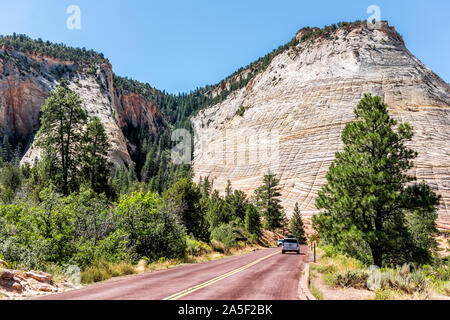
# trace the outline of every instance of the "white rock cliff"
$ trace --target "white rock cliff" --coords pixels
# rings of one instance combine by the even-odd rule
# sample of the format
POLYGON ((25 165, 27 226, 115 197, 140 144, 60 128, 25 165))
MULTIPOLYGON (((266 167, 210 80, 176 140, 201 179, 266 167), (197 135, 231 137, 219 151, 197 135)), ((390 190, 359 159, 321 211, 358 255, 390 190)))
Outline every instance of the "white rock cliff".
MULTIPOLYGON (((281 179, 283 205, 289 216, 297 201, 305 217, 316 214, 315 200, 318 192, 326 181, 325 176, 336 152, 342 149, 341 132, 346 124, 354 120, 353 110, 365 93, 381 96, 388 105, 390 114, 401 122, 408 122, 416 128, 412 146, 419 153, 413 173, 420 180, 426 180, 442 198, 439 213, 440 221, 450 223, 450 103, 449 86, 411 54, 394 28, 383 22, 380 29, 369 29, 365 24, 339 28, 332 35, 302 42, 276 56, 266 70, 256 75, 244 88, 234 91, 221 103, 203 110, 192 119, 196 135, 193 165, 196 179, 208 176, 214 180, 214 188, 223 192, 229 179, 233 187, 251 194, 261 184, 263 176, 269 168, 281 179), (237 113, 240 109, 246 110, 242 116, 237 113)), ((302 38, 302 30, 297 37, 302 38)))

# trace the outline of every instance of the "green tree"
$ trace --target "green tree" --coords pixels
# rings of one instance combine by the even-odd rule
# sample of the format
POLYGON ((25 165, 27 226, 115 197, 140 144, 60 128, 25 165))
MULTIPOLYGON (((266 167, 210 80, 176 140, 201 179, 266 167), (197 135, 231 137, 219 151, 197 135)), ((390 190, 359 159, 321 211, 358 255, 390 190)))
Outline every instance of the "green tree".
POLYGON ((145 162, 141 172, 142 181, 147 183, 156 175, 157 171, 156 157, 156 153, 153 146, 149 147, 152 148, 147 153, 145 162))
POLYGON ((213 186, 212 182, 210 180, 209 176, 204 179, 201 177, 199 182, 199 186, 201 190, 201 191, 205 197, 209 197, 211 195, 213 186))
POLYGON ((4 205, 0 206, 0 255, 6 260, 19 263, 29 269, 37 269, 43 267, 43 261, 49 261, 49 240, 45 239, 37 232, 36 219, 36 214, 22 204, 18 205, 4 205))
POLYGON ((232 218, 232 214, 230 206, 224 199, 220 197, 218 191, 214 191, 209 202, 208 208, 206 214, 206 219, 209 224, 209 231, 211 231, 222 224, 228 224, 232 218))
POLYGON ((135 182, 137 181, 136 164, 133 162, 132 161, 129 165, 128 172, 128 177, 127 175, 128 181, 128 186, 130 186, 135 182))
POLYGON ((12 148, 9 140, 9 136, 8 135, 4 135, 6 136, 3 136, 2 149, 1 148, 2 153, 1 156, 4 162, 8 162, 11 160, 12 154, 12 148))
POLYGON ((230 224, 226 224, 224 223, 213 229, 211 233, 211 240, 214 240, 220 242, 224 245, 226 249, 228 249, 236 245, 236 237, 237 237, 234 229, 232 225, 230 224))
POLYGON ((12 164, 9 164, 5 166, 5 167, 1 169, 0 178, 0 183, 3 189, 9 189, 16 193, 21 186, 22 185, 23 177, 21 173, 21 169, 19 167, 12 164))
POLYGON ((282 226, 282 207, 280 204, 281 200, 279 198, 281 195, 279 186, 279 180, 270 171, 264 176, 263 185, 255 191, 255 197, 257 206, 259 210, 265 218, 265 223, 266 227, 272 231, 282 226))
POLYGON ((66 210, 65 199, 57 193, 54 187, 51 186, 45 189, 39 194, 42 201, 39 206, 33 209, 33 214, 32 218, 37 228, 39 235, 47 241, 48 245, 48 261, 59 263, 68 262, 75 251, 75 213, 71 211, 66 210))
POLYGON ((119 227, 129 234, 130 245, 135 248, 139 260, 143 256, 154 259, 163 257, 174 258, 181 256, 183 248, 184 230, 176 217, 165 210, 162 210, 164 204, 157 194, 151 193, 135 192, 130 195, 124 195, 117 206, 116 213, 118 215, 119 227))
POLYGON ((281 223, 280 221, 282 228, 282 233, 283 235, 287 235, 287 233, 289 230, 289 220, 284 209, 283 211, 282 209, 281 214, 281 223))
POLYGON ((230 207, 232 216, 243 220, 245 219, 246 210, 248 205, 248 201, 247 197, 244 192, 243 192, 239 190, 236 190, 226 198, 226 200, 230 207))
POLYGON ((92 189, 82 187, 79 193, 73 194, 67 198, 67 202, 66 211, 73 212, 73 215, 76 216, 75 232, 78 239, 91 239, 95 247, 102 239, 103 239, 110 234, 113 230, 117 228, 117 224, 111 212, 107 198, 104 194, 99 195, 92 189))
POLYGON ((257 209, 254 205, 250 204, 249 203, 246 210, 245 221, 245 227, 247 231, 251 234, 259 235, 260 234, 262 229, 261 220, 259 213, 257 209))
POLYGON ((127 192, 128 188, 128 174, 127 169, 122 164, 120 167, 115 170, 113 181, 113 184, 119 194, 123 194, 127 192))
POLYGON ((41 121, 41 127, 37 137, 37 145, 44 150, 44 157, 48 158, 48 172, 49 176, 55 183, 64 195, 68 195, 71 191, 75 191, 78 187, 81 149, 81 145, 83 136, 83 129, 87 121, 87 115, 81 106, 82 102, 79 96, 63 86, 59 86, 47 100, 45 105, 41 109, 42 114, 41 121))
POLYGON ((228 202, 228 198, 232 196, 233 188, 232 190, 232 185, 230 179, 229 181, 228 179, 227 184, 225 191, 225 198, 228 202))
POLYGON ((170 207, 186 228, 188 234, 192 234, 196 238, 201 240, 208 241, 209 238, 207 222, 205 218, 205 214, 201 205, 202 194, 199 187, 193 183, 190 178, 183 178, 177 182, 166 191, 164 195, 165 204, 170 207))
POLYGON ((436 209, 440 198, 424 183, 417 185, 411 183, 416 179, 406 173, 413 167, 413 160, 418 154, 406 146, 413 136, 413 128, 407 123, 399 124, 389 116, 386 104, 382 103, 381 98, 366 94, 355 109, 356 121, 346 125, 342 135, 345 150, 337 153, 327 175, 327 183, 319 193, 316 203, 317 208, 325 210, 312 220, 322 239, 340 250, 359 258, 369 255, 373 263, 381 267, 384 263, 423 262, 429 258, 429 252, 437 245, 433 239, 436 232, 435 220, 437 216, 436 209), (420 241, 411 232, 416 229, 414 221, 422 221, 420 241))
POLYGON ((291 220, 290 227, 292 235, 297 239, 300 244, 307 244, 307 239, 305 235, 304 225, 303 222, 301 213, 299 207, 298 203, 296 203, 294 210, 293 216, 291 220))
POLYGON ((104 127, 99 118, 94 117, 88 124, 82 139, 82 155, 81 172, 84 180, 96 193, 105 193, 109 195, 111 194, 111 189, 109 185, 109 180, 112 164, 108 158, 108 153, 110 146, 104 127))

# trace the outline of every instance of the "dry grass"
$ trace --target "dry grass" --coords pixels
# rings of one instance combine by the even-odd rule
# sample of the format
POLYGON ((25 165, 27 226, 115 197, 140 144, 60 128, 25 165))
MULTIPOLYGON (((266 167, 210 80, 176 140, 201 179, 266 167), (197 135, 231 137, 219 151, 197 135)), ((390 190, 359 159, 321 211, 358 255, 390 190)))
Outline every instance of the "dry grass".
POLYGON ((137 273, 137 267, 129 262, 122 262, 115 264, 103 261, 100 261, 95 263, 81 273, 81 282, 84 284, 89 284, 108 280, 112 278, 122 276, 129 275, 137 273))
MULTIPOLYGON (((396 268, 384 268, 378 271, 379 285, 378 290, 373 291, 375 300, 416 300, 439 299, 446 299, 450 292, 450 282, 446 282, 438 279, 434 276, 429 276, 436 273, 445 274, 445 270, 428 270, 421 268, 415 269, 405 264, 404 266, 396 268)), ((311 270, 320 277, 320 281, 315 281, 315 286, 323 288, 317 284, 321 284, 326 287, 327 295, 335 296, 332 291, 335 290, 336 296, 340 294, 345 297, 346 288, 356 289, 360 290, 362 299, 369 299, 363 293, 367 296, 371 291, 368 290, 369 286, 368 282, 370 275, 374 273, 368 270, 362 263, 355 259, 347 257, 342 255, 329 253, 333 251, 318 249, 319 257, 319 264, 311 264, 311 270)))
POLYGON ((162 259, 156 262, 147 263, 149 262, 142 260, 136 265, 128 262, 112 263, 101 261, 95 263, 81 273, 81 284, 91 284, 108 280, 117 277, 169 269, 188 264, 192 264, 223 259, 223 258, 245 254, 253 252, 264 248, 260 246, 245 246, 247 247, 233 248, 226 252, 219 252, 215 251, 203 253, 202 255, 196 256, 188 256, 186 263, 182 260, 177 259, 171 260, 162 259))
POLYGON ((312 295, 318 300, 324 300, 324 298, 322 292, 313 285, 310 285, 310 290, 312 295))

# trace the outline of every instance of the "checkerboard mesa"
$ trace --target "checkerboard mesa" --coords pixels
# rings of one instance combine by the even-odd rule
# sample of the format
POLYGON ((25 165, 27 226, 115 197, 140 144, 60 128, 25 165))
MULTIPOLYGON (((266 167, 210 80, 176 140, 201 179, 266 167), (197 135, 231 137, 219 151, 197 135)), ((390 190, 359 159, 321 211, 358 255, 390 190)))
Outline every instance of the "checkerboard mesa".
POLYGON ((252 77, 245 86, 230 93, 225 100, 201 111, 191 120, 197 135, 195 145, 193 166, 196 178, 209 176, 214 182, 214 188, 224 191, 229 179, 235 188, 250 194, 260 185, 263 176, 269 167, 280 179, 283 205, 291 214, 296 202, 300 203, 300 210, 306 217, 316 214, 315 200, 318 192, 326 181, 325 176, 336 152, 342 150, 341 132, 345 124, 354 120, 353 110, 366 93, 381 96, 388 105, 390 114, 400 122, 409 122, 414 128, 414 138, 411 147, 419 153, 412 172, 419 180, 425 180, 442 198, 439 213, 439 225, 450 227, 450 170, 448 141, 450 137, 450 86, 429 69, 407 49, 402 38, 394 28, 383 21, 378 29, 372 29, 362 22, 353 24, 344 24, 324 30, 307 28, 300 30, 293 43, 273 56, 267 66, 252 77), (268 132, 277 132, 277 157, 256 157, 259 162, 253 163, 254 157, 261 152, 261 137, 268 132), (240 106, 246 106, 245 114, 239 114, 240 106))

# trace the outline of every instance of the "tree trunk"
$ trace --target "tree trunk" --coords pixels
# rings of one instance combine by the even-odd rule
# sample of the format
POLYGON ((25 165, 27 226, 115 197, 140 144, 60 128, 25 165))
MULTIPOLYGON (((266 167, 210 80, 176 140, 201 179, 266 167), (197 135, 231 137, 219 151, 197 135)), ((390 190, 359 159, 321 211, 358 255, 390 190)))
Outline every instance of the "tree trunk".
POLYGON ((381 268, 382 267, 383 259, 383 251, 381 247, 374 245, 373 246, 372 244, 371 249, 373 260, 374 265, 375 265, 381 268))
MULTIPOLYGON (((383 258, 383 250, 382 246, 380 246, 378 242, 377 243, 370 246, 371 248, 373 260, 375 265, 381 268, 382 268, 383 258)), ((383 226, 383 222, 381 218, 381 213, 378 209, 377 211, 377 215, 375 219, 375 227, 377 232, 382 232, 383 226)))

